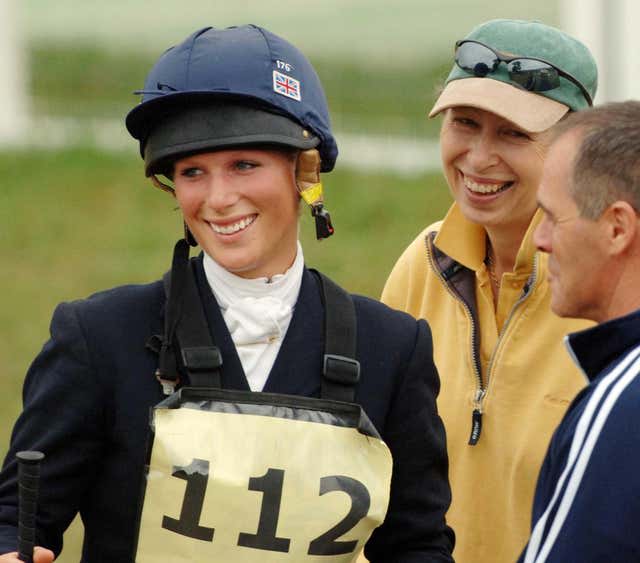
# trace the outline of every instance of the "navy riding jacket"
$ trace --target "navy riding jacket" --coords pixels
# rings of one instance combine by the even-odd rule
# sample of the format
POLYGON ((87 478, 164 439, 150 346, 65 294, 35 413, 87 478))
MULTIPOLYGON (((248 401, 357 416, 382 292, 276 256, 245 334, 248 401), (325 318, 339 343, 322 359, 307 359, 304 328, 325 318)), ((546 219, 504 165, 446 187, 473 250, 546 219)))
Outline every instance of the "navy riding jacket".
MULTIPOLYGON (((152 335, 162 334, 165 295, 161 280, 147 285, 123 286, 93 295, 87 299, 59 305, 53 315, 50 338, 29 369, 24 386, 24 409, 14 428, 9 452, 0 475, 0 553, 16 550, 17 529, 17 470, 14 458, 16 451, 31 449, 44 451, 37 528, 37 543, 59 553, 62 548, 62 534, 79 511, 85 527, 82 562, 123 562, 132 560, 139 497, 143 487, 150 409, 163 399, 162 388, 154 376, 159 356, 146 345, 152 335)), ((374 532, 365 549, 371 562, 450 562, 454 539, 452 530, 445 525, 445 514, 450 502, 445 433, 435 405, 440 382, 433 362, 431 336, 427 324, 367 298, 354 295, 357 320, 357 358, 361 364, 361 377, 356 389, 356 398, 391 450, 394 459, 390 503, 385 523, 374 532)), ((263 391, 319 397, 323 351, 323 307, 317 280, 305 269, 294 315, 263 391)), ((198 257, 196 261, 196 279, 209 326, 223 357, 222 386, 227 389, 250 390, 239 359, 198 257)))

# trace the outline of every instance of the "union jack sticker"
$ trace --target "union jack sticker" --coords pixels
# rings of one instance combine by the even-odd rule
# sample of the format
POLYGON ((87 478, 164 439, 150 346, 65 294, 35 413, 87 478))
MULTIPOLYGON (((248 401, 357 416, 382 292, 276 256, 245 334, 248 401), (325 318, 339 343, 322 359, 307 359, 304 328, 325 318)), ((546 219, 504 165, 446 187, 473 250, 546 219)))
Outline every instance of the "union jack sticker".
POLYGON ((273 73, 273 90, 277 93, 301 102, 301 86, 299 81, 289 76, 274 70, 273 73))

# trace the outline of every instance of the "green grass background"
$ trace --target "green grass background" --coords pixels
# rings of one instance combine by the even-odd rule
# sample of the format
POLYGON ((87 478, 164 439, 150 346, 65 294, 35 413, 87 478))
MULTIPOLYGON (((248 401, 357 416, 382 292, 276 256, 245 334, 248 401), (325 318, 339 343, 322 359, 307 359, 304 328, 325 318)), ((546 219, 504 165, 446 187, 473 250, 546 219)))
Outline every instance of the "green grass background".
MULTIPOLYGON (((0 150, 0 246, 3 264, 0 273, 0 455, 5 455, 13 422, 21 408, 21 383, 29 364, 48 336, 48 325, 53 308, 62 300, 78 299, 115 284, 150 281, 158 278, 170 265, 172 245, 181 232, 181 219, 171 198, 157 190, 144 178, 141 161, 133 145, 122 151, 103 152, 87 147, 69 147, 55 150, 29 149, 0 150)), ((442 216, 451 199, 440 175, 409 176, 355 171, 339 166, 335 170, 324 178, 327 203, 337 231, 333 238, 320 242, 315 241, 313 224, 306 211, 303 215, 301 233, 307 263, 322 270, 352 291, 378 297, 385 279, 399 253, 426 224, 442 216)), ((84 117, 93 116, 121 118, 135 101, 130 92, 139 85, 153 57, 50 44, 33 47, 30 52, 32 103, 37 131, 39 115, 84 117)), ((423 137, 435 134, 437 125, 425 119, 425 108, 432 102, 435 85, 446 73, 446 65, 436 64, 424 69, 388 69, 373 73, 346 62, 314 60, 326 86, 336 130, 423 137), (401 88, 388 88, 390 83, 402 84, 401 88)), ((66 547, 59 562, 77 562, 82 529, 76 521, 66 536, 66 547)))

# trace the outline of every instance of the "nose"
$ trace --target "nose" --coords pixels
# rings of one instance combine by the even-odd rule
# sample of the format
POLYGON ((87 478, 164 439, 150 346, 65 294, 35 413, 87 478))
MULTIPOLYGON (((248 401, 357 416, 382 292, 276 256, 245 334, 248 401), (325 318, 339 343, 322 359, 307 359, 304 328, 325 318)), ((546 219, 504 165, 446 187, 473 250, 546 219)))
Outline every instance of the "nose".
POLYGON ((542 252, 551 253, 551 221, 545 214, 542 220, 535 229, 533 236, 533 241, 537 249, 542 252))
POLYGON ((484 130, 481 134, 476 136, 471 140, 467 155, 468 162, 476 171, 480 172, 498 164, 500 161, 500 156, 497 147, 496 141, 491 131, 484 130))
POLYGON ((224 173, 219 174, 211 174, 209 178, 205 200, 208 207, 217 212, 222 213, 227 209, 233 206, 240 198, 238 191, 234 187, 233 182, 226 178, 224 173))

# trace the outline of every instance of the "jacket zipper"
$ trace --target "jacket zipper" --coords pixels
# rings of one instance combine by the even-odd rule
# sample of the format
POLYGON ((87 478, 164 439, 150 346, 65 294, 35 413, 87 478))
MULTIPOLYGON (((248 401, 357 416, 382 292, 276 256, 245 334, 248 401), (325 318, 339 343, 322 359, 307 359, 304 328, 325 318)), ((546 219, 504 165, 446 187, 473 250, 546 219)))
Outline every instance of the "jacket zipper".
MULTIPOLYGON (((427 256, 429 263, 440 279, 448 293, 461 303, 471 323, 471 352, 476 386, 471 423, 471 430, 468 445, 477 445, 481 434, 482 426, 483 402, 488 390, 488 384, 484 385, 477 351, 477 329, 471 309, 459 295, 451 289, 441 270, 437 267, 431 251, 430 244, 427 237, 426 244, 427 256)), ((496 352, 509 324, 517 309, 526 299, 530 295, 531 290, 537 279, 538 257, 534 254, 532 272, 525 284, 521 295, 512 308, 501 330, 487 367, 487 379, 491 372, 496 352)))
POLYGON ((433 270, 438 276, 447 292, 462 305, 469 319, 471 327, 471 352, 472 362, 476 384, 476 390, 474 398, 474 408, 472 412, 471 431, 468 443, 470 445, 476 445, 480 437, 482 426, 482 401, 486 392, 483 382, 477 350, 477 330, 476 323, 470 308, 464 300, 455 292, 450 287, 442 272, 436 264, 431 251, 429 239, 427 237, 426 241, 427 259, 433 270))
POLYGON ((487 372, 488 380, 494 363, 494 359, 499 346, 509 324, 519 306, 528 298, 531 293, 532 288, 537 279, 538 259, 537 252, 534 256, 531 274, 527 280, 520 296, 511 309, 507 318, 500 332, 495 346, 487 366, 487 372))

